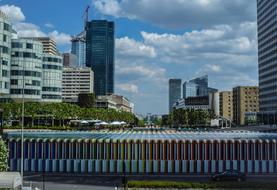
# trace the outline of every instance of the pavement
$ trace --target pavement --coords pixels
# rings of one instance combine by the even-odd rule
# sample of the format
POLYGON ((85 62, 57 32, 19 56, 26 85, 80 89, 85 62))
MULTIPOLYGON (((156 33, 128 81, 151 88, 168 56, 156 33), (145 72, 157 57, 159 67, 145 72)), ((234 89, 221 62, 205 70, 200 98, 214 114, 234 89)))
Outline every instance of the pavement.
MULTIPOLYGON (((63 174, 48 174, 43 177, 41 174, 29 174, 24 176, 24 184, 33 187, 33 189, 36 187, 40 189, 47 190, 57 189, 62 190, 78 190, 76 189, 85 190, 91 189, 102 190, 114 190, 116 186, 121 186, 123 175, 85 175, 63 174)), ((132 180, 141 181, 145 180, 146 181, 173 181, 182 182, 186 181, 193 182, 206 182, 210 181, 210 176, 194 175, 136 175, 128 176, 127 174, 128 181, 132 180)), ((247 177, 247 182, 264 183, 269 183, 277 181, 277 175, 252 175, 247 177)))

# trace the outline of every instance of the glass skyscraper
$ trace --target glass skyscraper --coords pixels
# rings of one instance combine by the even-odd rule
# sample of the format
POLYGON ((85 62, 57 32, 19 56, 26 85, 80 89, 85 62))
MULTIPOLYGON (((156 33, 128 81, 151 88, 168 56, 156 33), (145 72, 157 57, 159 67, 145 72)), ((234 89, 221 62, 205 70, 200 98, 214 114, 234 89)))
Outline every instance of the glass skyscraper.
POLYGON ((77 56, 78 60, 78 63, 77 63, 79 67, 85 67, 86 65, 86 49, 85 32, 83 32, 77 36, 74 36, 71 41, 72 42, 71 47, 71 53, 77 56))
POLYGON ((206 74, 205 76, 199 77, 189 81, 189 82, 194 83, 197 85, 197 96, 207 96, 209 94, 208 83, 208 77, 206 74))
POLYGON ((265 113, 266 112, 273 112, 271 111, 277 112, 277 41, 276 43, 277 35, 277 0, 257 0, 257 9, 258 31, 258 51, 259 57, 258 55, 259 67, 259 87, 260 91, 259 93, 260 107, 260 111, 265 113))
POLYGON ((176 101, 181 98, 181 86, 182 80, 180 79, 170 79, 169 82, 169 113, 173 110, 173 106, 176 101))
POLYGON ((194 97, 198 96, 197 95, 197 87, 198 87, 196 83, 192 82, 184 82, 183 87, 183 98, 194 97))
POLYGON ((94 91, 97 96, 99 95, 114 94, 114 46, 115 42, 114 35, 114 22, 110 22, 106 20, 92 20, 91 22, 87 22, 86 27, 86 63, 87 67, 91 67, 94 72, 94 91))

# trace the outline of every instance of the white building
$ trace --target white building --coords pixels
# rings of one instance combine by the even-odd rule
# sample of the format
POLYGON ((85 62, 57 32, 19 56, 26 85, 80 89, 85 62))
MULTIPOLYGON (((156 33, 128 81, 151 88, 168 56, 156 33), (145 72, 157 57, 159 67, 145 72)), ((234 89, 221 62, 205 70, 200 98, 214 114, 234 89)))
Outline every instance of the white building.
POLYGON ((120 111, 133 112, 133 106, 129 100, 126 97, 118 95, 112 94, 113 95, 99 96, 97 97, 96 102, 96 107, 99 108, 112 108, 120 111))
POLYGON ((78 100, 78 95, 81 93, 92 93, 94 92, 93 88, 94 80, 94 74, 91 68, 73 68, 69 67, 63 69, 62 84, 62 97, 64 102, 77 102, 78 100))

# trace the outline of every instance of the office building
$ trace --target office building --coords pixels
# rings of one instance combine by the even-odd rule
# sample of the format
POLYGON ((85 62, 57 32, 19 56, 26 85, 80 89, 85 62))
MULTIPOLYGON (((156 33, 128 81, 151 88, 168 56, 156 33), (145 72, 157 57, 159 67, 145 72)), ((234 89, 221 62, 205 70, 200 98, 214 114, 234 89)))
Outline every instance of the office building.
POLYGON ((240 125, 244 125, 245 123, 245 117, 246 113, 254 113, 259 112, 259 88, 255 86, 239 86, 234 88, 233 89, 233 120, 235 124, 240 125))
POLYGON ((258 36, 258 56, 259 68, 259 85, 260 93, 259 97, 260 105, 259 119, 261 123, 266 124, 277 124, 277 87, 276 83, 277 79, 277 57, 276 50, 277 46, 276 42, 277 36, 276 28, 277 6, 277 1, 273 0, 257 0, 257 14, 258 36))
POLYGON ((121 111, 132 112, 133 110, 132 104, 126 97, 114 94, 111 95, 99 96, 98 96, 96 100, 96 108, 105 108, 105 109, 110 108, 117 109, 115 110, 121 111))
POLYGON ((64 68, 63 70, 62 85, 62 98, 64 102, 71 102, 76 103, 78 100, 78 95, 81 93, 92 93, 94 92, 93 88, 93 84, 94 74, 91 68, 72 68, 68 67, 70 68, 64 68))
POLYGON ((220 92, 220 116, 221 116, 231 121, 233 120, 233 95, 232 91, 222 91, 224 92, 220 92))
POLYGON ((71 53, 75 55, 76 55, 77 59, 77 66, 80 67, 85 67, 86 65, 86 36, 85 32, 83 32, 76 36, 73 36, 71 40, 71 53))
POLYGON ((35 101, 37 102, 41 100, 42 82, 42 68, 43 50, 42 43, 38 41, 31 39, 12 39, 12 49, 11 56, 12 58, 11 63, 10 84, 11 82, 10 91, 10 98, 14 100, 19 102, 22 100, 23 92, 24 87, 24 95, 25 101, 35 101))
POLYGON ((115 41, 114 36, 114 22, 109 22, 105 20, 92 20, 91 22, 87 22, 86 27, 86 65, 91 68, 94 72, 94 91, 97 96, 101 95, 114 94, 114 45, 115 41))
POLYGON ((169 82, 169 113, 173 110, 173 106, 176 101, 181 98, 181 84, 182 80, 180 79, 170 79, 169 82))
POLYGON ((62 56, 43 53, 43 59, 42 80, 42 97, 41 102, 62 102, 62 81, 63 65, 62 56))
POLYGON ((63 56, 63 67, 79 67, 78 59, 76 55, 71 53, 64 53, 63 56))
POLYGON ((58 52, 56 43, 52 38, 48 37, 31 37, 29 38, 23 38, 26 39, 31 39, 36 40, 41 42, 43 46, 43 53, 49 54, 52 55, 56 55, 60 53, 58 52))
POLYGON ((1 35, 0 42, 0 66, 1 64, 0 71, 0 95, 2 95, 9 94, 10 90, 10 76, 9 78, 10 73, 11 55, 11 42, 12 32, 11 23, 8 17, 4 13, 0 11, 0 37, 1 35))
POLYGON ((198 96, 197 95, 197 84, 193 82, 187 81, 189 82, 184 82, 183 85, 183 98, 194 97, 198 96))
POLYGON ((195 110, 202 110, 207 111, 211 110, 213 111, 215 115, 219 115, 219 93, 215 92, 217 93, 211 93, 207 96, 203 96, 189 97, 177 100, 174 104, 173 107, 174 109, 195 110))
POLYGON ((197 85, 197 96, 207 96, 209 94, 208 83, 208 76, 206 75, 204 76, 202 76, 189 81, 189 82, 194 83, 197 85))

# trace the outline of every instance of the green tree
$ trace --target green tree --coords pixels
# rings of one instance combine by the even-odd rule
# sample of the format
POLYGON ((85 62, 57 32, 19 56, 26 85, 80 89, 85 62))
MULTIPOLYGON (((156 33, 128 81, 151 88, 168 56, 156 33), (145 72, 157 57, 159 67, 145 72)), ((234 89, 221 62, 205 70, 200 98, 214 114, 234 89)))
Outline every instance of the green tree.
POLYGON ((7 171, 8 169, 8 150, 6 145, 3 140, 0 139, 0 172, 7 171))
POLYGON ((93 93, 80 93, 78 96, 78 105, 82 108, 91 108, 95 107, 95 94, 93 93))

